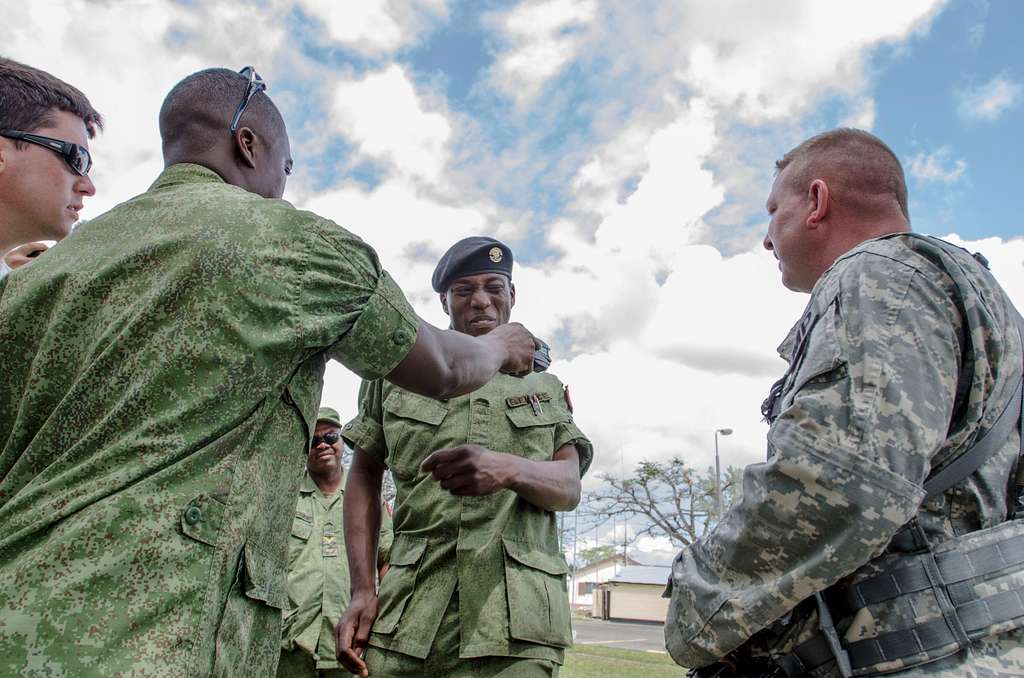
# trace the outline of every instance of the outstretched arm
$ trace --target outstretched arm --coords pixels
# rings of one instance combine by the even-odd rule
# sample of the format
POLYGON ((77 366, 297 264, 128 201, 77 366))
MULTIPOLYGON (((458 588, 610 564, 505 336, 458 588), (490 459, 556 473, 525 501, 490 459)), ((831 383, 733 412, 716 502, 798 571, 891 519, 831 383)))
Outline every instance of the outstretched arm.
POLYGON ((529 373, 532 369, 535 346, 532 334, 518 323, 505 324, 480 337, 474 337, 451 330, 442 330, 421 320, 413 347, 405 357, 386 377, 392 383, 419 394, 439 398, 448 398, 468 393, 486 384, 499 370, 511 374, 521 375, 529 373))

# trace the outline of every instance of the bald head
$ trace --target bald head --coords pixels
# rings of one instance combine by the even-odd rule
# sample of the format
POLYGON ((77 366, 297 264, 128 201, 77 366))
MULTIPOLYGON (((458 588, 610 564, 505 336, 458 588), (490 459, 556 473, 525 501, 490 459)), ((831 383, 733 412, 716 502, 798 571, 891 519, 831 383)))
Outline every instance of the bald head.
POLYGON ((790 167, 787 178, 790 185, 799 190, 804 190, 817 178, 827 182, 838 206, 869 218, 897 209, 908 222, 907 190, 902 166, 893 151, 880 139, 865 131, 851 128, 838 128, 807 139, 775 163, 778 174, 790 167))
POLYGON ((211 68, 189 75, 176 85, 165 98, 159 114, 159 124, 165 165, 187 162, 203 165, 218 173, 225 181, 267 197, 280 197, 283 192, 285 178, 291 168, 290 150, 285 123, 280 113, 265 91, 258 92, 249 99, 234 135, 229 131, 233 115, 247 93, 249 78, 225 68, 211 68))

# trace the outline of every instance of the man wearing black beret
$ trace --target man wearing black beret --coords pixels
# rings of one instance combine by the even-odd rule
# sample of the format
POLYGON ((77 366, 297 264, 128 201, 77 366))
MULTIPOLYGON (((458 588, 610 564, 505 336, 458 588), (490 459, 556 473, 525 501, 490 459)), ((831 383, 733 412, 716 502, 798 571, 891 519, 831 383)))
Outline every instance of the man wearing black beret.
MULTIPOLYGON (((355 449, 344 500, 346 542, 353 587, 352 600, 337 629, 338 659, 352 672, 365 676, 556 676, 571 638, 565 576, 569 569, 559 550, 555 511, 573 510, 580 498, 580 479, 592 460, 591 443, 575 425, 562 383, 550 373, 535 372, 523 378, 501 375, 470 394, 443 401, 427 399, 382 380, 362 383, 359 415, 344 427, 343 435, 355 449), (390 568, 377 595, 373 586, 382 474, 386 467, 392 471, 397 491, 390 568)), ((513 254, 505 244, 488 237, 469 237, 453 245, 439 261, 431 281, 453 330, 479 337, 508 322, 517 297, 512 280, 513 254)))

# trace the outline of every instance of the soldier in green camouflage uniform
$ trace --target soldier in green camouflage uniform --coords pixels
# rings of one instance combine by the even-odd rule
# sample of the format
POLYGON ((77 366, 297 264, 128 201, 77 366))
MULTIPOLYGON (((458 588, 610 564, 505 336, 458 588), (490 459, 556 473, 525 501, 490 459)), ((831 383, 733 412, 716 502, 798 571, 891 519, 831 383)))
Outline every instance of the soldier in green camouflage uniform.
POLYGON ((335 224, 280 200, 291 162, 284 122, 256 78, 216 68, 187 77, 169 93, 160 114, 166 169, 147 192, 92 220, 35 265, 0 281, 0 526, 0 674, 40 676, 271 676, 280 657, 281 611, 286 603, 287 542, 304 455, 314 426, 326 359, 335 358, 366 379, 386 377, 424 394, 442 396, 467 392, 489 381, 497 370, 526 371, 532 360, 535 340, 519 326, 496 338, 473 339, 421 323, 368 244, 335 224))
MULTIPOLYGON (((571 635, 565 576, 569 569, 560 551, 554 510, 571 510, 579 500, 580 478, 593 458, 590 443, 576 427, 561 382, 550 373, 536 373, 520 381, 501 375, 471 394, 441 402, 429 400, 379 380, 363 382, 359 414, 342 432, 355 448, 345 499, 346 536, 354 597, 338 628, 339 659, 353 672, 391 678, 406 676, 556 676, 571 635), (397 493, 394 517, 395 535, 388 574, 383 578, 378 600, 373 588, 372 570, 375 527, 381 475, 386 465, 393 472, 397 493), (368 642, 364 664, 359 657, 368 642)), ((456 331, 485 335, 507 321, 516 296, 511 281, 512 253, 492 238, 473 237, 456 243, 442 259, 432 282, 456 331)))
MULTIPOLYGON (((318 412, 315 432, 307 460, 307 472, 302 480, 289 542, 288 606, 283 612, 282 653, 278 668, 278 678, 299 678, 303 676, 342 677, 336 658, 334 630, 350 599, 350 582, 343 533, 342 502, 345 472, 342 463, 344 444, 340 435, 341 423, 337 410, 322 406, 318 412)), ((383 575, 393 540, 391 514, 383 508, 376 569, 383 575)))
POLYGON ((898 160, 879 139, 857 130, 837 130, 808 140, 784 157, 767 205, 771 220, 764 245, 778 257, 784 285, 811 294, 807 310, 779 349, 790 367, 765 404, 770 421, 767 462, 745 469, 742 497, 711 534, 680 553, 673 566, 671 603, 666 626, 667 647, 677 663, 706 668, 698 675, 801 676, 877 675, 1024 676, 1024 607, 994 604, 1024 590, 1022 521, 1007 520, 1020 439, 1015 429, 973 473, 951 488, 924 502, 926 476, 959 456, 992 426, 1020 384, 1021 346, 1010 301, 980 262, 945 242, 909 233, 905 184, 898 160), (950 573, 953 561, 989 568, 950 573), (967 631, 967 642, 957 642, 958 632, 967 631), (970 624, 988 613, 988 623, 970 624))

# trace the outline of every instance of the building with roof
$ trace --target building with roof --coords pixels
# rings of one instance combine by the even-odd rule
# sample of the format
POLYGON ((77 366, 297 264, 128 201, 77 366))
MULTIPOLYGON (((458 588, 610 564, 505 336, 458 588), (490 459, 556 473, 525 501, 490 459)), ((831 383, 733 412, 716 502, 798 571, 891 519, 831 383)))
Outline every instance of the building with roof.
POLYGON ((611 579, 627 566, 640 564, 638 562, 621 554, 596 561, 574 571, 569 580, 570 605, 574 608, 591 609, 593 604, 593 591, 600 585, 611 579))
POLYGON ((592 616, 599 619, 664 623, 667 614, 669 599, 662 597, 672 570, 669 566, 657 566, 629 565, 623 568, 613 577, 596 588, 592 597, 592 616))

